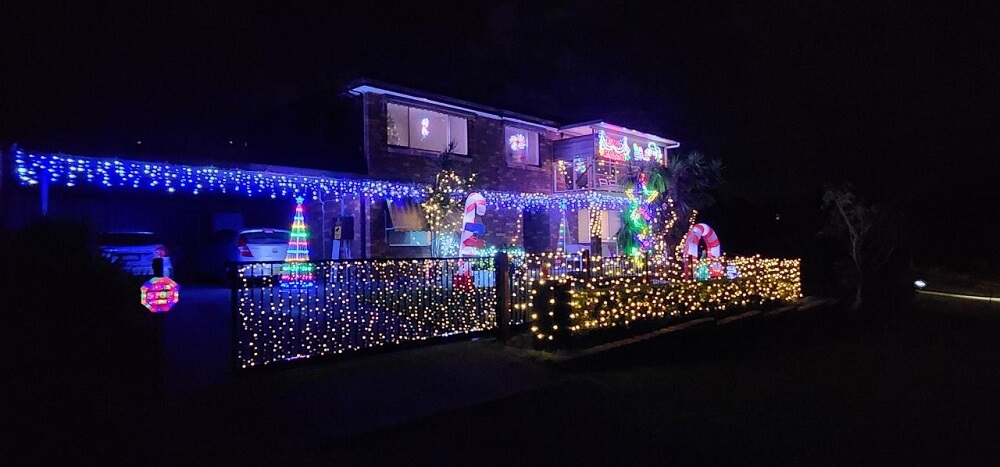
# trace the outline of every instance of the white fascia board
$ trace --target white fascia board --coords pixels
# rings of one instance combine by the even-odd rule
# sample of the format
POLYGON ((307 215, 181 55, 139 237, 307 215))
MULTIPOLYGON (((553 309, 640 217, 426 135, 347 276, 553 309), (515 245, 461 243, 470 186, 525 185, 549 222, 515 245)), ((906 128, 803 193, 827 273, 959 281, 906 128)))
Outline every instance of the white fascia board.
POLYGON ((562 127, 563 132, 576 133, 582 133, 584 128, 590 128, 592 134, 597 132, 593 130, 602 129, 609 130, 630 135, 663 144, 668 149, 674 149, 680 147, 680 143, 663 137, 619 126, 602 121, 588 122, 575 124, 562 127))
POLYGON ((384 89, 368 85, 363 85, 350 89, 350 93, 359 94, 369 93, 386 95, 403 98, 408 100, 426 103, 434 106, 456 110, 466 113, 474 114, 481 117, 504 121, 509 121, 516 124, 540 129, 555 132, 556 128, 543 125, 514 118, 505 117, 495 114, 441 102, 421 97, 384 89))

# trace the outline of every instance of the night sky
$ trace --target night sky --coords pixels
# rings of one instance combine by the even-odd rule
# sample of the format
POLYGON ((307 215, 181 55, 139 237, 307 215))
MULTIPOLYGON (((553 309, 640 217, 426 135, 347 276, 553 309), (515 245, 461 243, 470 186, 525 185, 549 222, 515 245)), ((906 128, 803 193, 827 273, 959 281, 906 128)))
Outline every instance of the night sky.
POLYGON ((65 6, 33 1, 6 9, 2 37, 5 58, 0 91, 0 144, 94 155, 144 153, 177 159, 224 158, 229 140, 246 141, 254 123, 274 109, 324 93, 337 93, 351 78, 368 77, 567 123, 599 118, 681 141, 683 150, 696 150, 725 161, 729 192, 752 199, 790 198, 817 191, 826 182, 852 180, 873 198, 902 202, 936 191, 954 191, 956 182, 991 187, 999 166, 995 154, 997 116, 983 103, 997 100, 995 6, 950 3, 931 9, 906 2, 666 2, 656 10, 612 2, 573 1, 541 6, 537 3, 407 2, 404 7, 359 2, 351 6, 289 7, 281 3, 253 9, 240 2, 198 2, 156 10, 132 6, 101 7, 84 1, 65 6))

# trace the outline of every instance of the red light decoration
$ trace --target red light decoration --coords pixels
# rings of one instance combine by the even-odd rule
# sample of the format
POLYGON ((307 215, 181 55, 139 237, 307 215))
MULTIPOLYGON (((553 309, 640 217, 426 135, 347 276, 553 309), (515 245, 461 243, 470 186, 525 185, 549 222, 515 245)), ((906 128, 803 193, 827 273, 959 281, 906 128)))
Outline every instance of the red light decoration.
POLYGON ((631 151, 629 146, 627 137, 623 136, 619 139, 615 139, 609 136, 602 129, 598 133, 598 154, 604 159, 612 161, 625 162, 629 160, 631 151))

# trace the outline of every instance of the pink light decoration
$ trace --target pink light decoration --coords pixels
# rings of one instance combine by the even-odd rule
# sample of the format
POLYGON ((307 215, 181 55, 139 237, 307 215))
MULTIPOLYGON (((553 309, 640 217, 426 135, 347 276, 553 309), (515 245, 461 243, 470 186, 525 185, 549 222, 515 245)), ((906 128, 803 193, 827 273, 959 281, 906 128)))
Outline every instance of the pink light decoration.
POLYGON ((630 156, 630 150, 626 136, 622 136, 621 140, 617 140, 607 135, 605 131, 599 129, 598 134, 599 145, 598 154, 603 158, 613 161, 625 162, 629 160, 630 156))
POLYGON ((168 312, 179 300, 179 285, 174 281, 167 277, 153 277, 145 282, 140 289, 141 294, 139 302, 151 312, 155 313, 168 312))

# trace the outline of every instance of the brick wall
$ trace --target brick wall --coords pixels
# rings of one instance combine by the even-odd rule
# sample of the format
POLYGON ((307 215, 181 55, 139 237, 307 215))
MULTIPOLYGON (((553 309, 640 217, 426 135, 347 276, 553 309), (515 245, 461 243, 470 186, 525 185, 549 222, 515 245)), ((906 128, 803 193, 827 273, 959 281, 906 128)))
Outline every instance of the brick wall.
MULTIPOLYGON (((468 131, 468 157, 453 156, 454 168, 465 177, 476 171, 478 175, 477 188, 490 190, 550 193, 552 188, 552 139, 556 135, 545 132, 539 133, 539 167, 508 167, 505 155, 504 122, 488 118, 471 115, 459 115, 469 120, 468 131)), ((367 130, 368 138, 368 173, 373 178, 407 182, 430 183, 439 169, 437 154, 405 148, 390 148, 387 143, 385 100, 384 96, 369 93, 366 98, 365 110, 368 120, 367 130)))
MULTIPOLYGON (((552 193, 552 162, 554 134, 539 131, 539 167, 508 167, 505 153, 504 122, 474 115, 459 115, 468 119, 468 157, 452 156, 452 166, 462 177, 477 173, 476 189, 517 192, 533 192, 552 193)), ((368 94, 364 100, 364 111, 367 117, 367 149, 369 178, 429 184, 440 168, 437 154, 404 148, 390 148, 387 143, 385 97, 377 94, 368 94)), ((382 200, 369 206, 370 241, 369 252, 371 257, 420 257, 430 254, 427 247, 390 247, 386 244, 384 233, 385 224, 382 200)), ((491 246, 509 245, 517 233, 518 210, 488 206, 482 222, 486 226, 485 243, 491 246)), ((554 249, 558 225, 558 211, 554 223, 551 219, 552 213, 547 213, 545 222, 536 222, 533 238, 537 245, 548 245, 546 249, 554 249)), ((523 246, 527 232, 523 231, 516 241, 516 245, 523 246)))
POLYGON ((321 201, 309 201, 306 206, 306 219, 310 229, 310 247, 311 257, 315 259, 327 259, 333 257, 333 245, 332 238, 334 224, 339 216, 354 216, 354 235, 350 245, 352 258, 360 258, 364 240, 361 234, 360 197, 349 197, 344 199, 328 198, 321 201))

